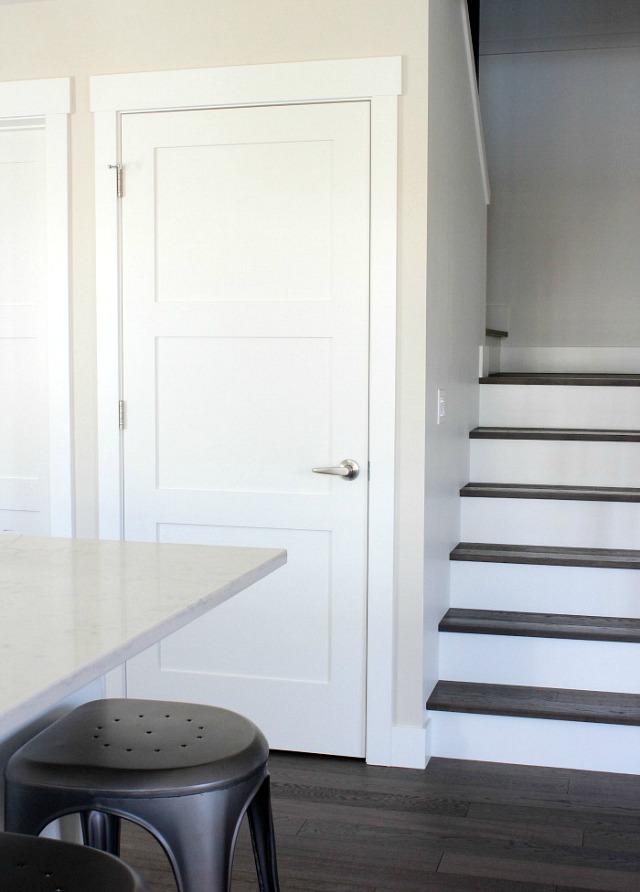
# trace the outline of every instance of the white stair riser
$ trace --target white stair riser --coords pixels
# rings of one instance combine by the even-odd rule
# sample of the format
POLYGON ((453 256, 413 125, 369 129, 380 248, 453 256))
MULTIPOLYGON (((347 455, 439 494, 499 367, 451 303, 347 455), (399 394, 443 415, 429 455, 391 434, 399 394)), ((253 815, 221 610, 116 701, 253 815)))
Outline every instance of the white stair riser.
POLYGON ((640 487, 640 443, 609 442, 557 441, 498 439, 472 439, 470 445, 470 481, 479 482, 561 485, 640 487))
POLYGON ((640 387, 521 385, 480 385, 480 424, 486 426, 540 427, 549 428, 628 429, 640 430, 640 387))
POLYGON ((530 499, 511 499, 470 497, 461 499, 461 541, 511 544, 568 546, 593 548, 640 549, 640 503, 530 499))
POLYGON ((451 606, 475 609, 544 612, 640 618, 640 570, 629 570, 481 562, 451 561, 451 606))
POLYGON ((582 373, 586 370, 598 373, 625 374, 637 374, 640 367, 640 348, 627 346, 603 347, 526 347, 508 346, 508 342, 504 342, 501 347, 501 372, 582 373))
POLYGON ((439 637, 440 661, 440 675, 444 680, 468 682, 640 693, 640 644, 527 637, 442 632, 439 637))
POLYGON ((431 755, 449 758, 488 761, 635 774, 640 773, 640 727, 496 716, 475 715, 430 711, 431 755))

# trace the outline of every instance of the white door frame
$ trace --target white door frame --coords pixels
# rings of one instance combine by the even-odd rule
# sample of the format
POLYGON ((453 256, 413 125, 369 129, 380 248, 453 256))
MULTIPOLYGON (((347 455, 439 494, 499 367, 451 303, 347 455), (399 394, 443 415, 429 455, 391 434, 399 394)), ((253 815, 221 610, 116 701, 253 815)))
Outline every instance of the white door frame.
POLYGON ((96 248, 97 281, 99 474, 99 528, 101 538, 122 539, 122 446, 118 420, 118 402, 121 396, 120 226, 114 165, 119 165, 120 121, 122 113, 239 106, 365 100, 371 105, 370 404, 370 458, 367 667, 366 759, 374 764, 391 764, 394 711, 394 524, 395 394, 397 183, 397 98, 402 92, 402 57, 381 58, 292 63, 96 76, 91 78, 91 109, 95 116, 96 248))
POLYGON ((46 201, 46 274, 49 467, 50 533, 55 536, 72 536, 74 532, 73 466, 71 406, 72 400, 71 377, 70 300, 69 185, 68 119, 71 109, 71 80, 66 78, 0 82, 0 128, 33 127, 45 131, 46 201))

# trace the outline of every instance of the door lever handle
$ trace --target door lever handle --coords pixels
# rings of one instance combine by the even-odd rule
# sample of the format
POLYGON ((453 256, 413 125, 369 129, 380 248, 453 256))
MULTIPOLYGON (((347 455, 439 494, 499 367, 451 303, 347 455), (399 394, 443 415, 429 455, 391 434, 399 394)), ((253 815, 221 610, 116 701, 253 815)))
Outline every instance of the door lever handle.
POLYGON ((358 476, 360 469, 358 463, 353 460, 348 459, 341 462, 339 466, 333 467, 323 467, 311 468, 314 473, 329 475, 339 476, 346 480, 353 480, 358 476))

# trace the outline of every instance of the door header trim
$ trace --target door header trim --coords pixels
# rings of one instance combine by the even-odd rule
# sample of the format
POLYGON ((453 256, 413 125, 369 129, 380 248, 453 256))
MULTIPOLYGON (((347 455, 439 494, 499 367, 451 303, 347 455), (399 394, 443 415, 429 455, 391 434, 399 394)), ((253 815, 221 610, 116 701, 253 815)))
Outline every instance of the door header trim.
POLYGON ((69 114, 72 110, 71 78, 52 78, 4 82, 0 83, 0 117, 4 118, 15 117, 33 117, 54 114, 69 114))
POLYGON ((285 63, 203 69, 193 69, 96 76, 91 77, 91 108, 92 112, 150 110, 157 109, 232 106, 246 104, 270 104, 327 100, 340 101, 402 94, 402 58, 392 57, 285 63))

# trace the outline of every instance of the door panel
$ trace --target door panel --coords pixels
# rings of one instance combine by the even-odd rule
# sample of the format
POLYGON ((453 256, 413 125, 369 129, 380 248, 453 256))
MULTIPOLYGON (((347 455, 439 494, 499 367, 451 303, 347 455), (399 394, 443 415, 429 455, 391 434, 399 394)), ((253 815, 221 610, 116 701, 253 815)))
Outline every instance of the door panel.
POLYGON ((188 300, 243 300, 249 293, 253 300, 303 300, 326 299, 329 292, 330 221, 331 209, 331 146, 325 141, 260 144, 174 147, 158 149, 156 161, 158 181, 163 183, 162 200, 157 206, 158 246, 157 300, 185 301, 184 271, 188 269, 188 300), (184 202, 185 190, 194 196, 192 201, 184 202))
POLYGON ((192 111, 123 116, 122 143, 125 191, 122 207, 123 309, 123 375, 127 422, 123 436, 125 537, 135 539, 287 547, 289 565, 129 665, 127 690, 133 695, 196 699, 238 710, 256 720, 274 747, 356 755, 364 754, 367 472, 352 481, 312 473, 312 468, 354 458, 366 471, 368 428, 369 104, 364 103, 192 111))
POLYGON ((266 492, 306 492, 311 484, 314 490, 321 489, 321 480, 308 477, 320 449, 325 455, 330 445, 328 441, 330 400, 329 385, 330 344, 327 338, 198 338, 158 338, 157 345, 158 484, 160 488, 266 492), (211 436, 212 418, 217 429, 233 432, 228 438, 211 436), (283 449, 282 433, 288 431, 286 449, 283 449), (233 382, 233 386, 219 386, 224 381, 233 382), (290 424, 292 415, 298 420, 295 426, 290 424), (256 436, 259 431, 259 450, 256 436))

